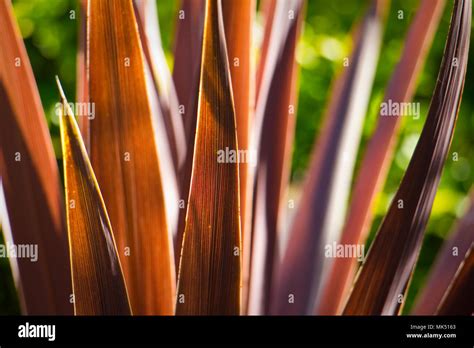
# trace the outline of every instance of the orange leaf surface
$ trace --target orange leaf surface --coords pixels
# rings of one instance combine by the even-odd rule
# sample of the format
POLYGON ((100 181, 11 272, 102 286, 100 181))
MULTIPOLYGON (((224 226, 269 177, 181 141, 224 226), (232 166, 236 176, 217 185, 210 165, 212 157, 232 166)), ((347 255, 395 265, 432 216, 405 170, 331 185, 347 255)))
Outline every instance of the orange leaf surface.
POLYGON ((180 262, 176 314, 181 315, 185 314, 200 315, 235 315, 240 313, 241 259, 241 244, 239 210, 239 178, 238 163, 227 158, 226 153, 237 152, 236 124, 224 33, 221 0, 208 0, 206 6, 201 74, 197 124, 190 192, 180 262))
MULTIPOLYGON (((110 218, 125 278, 133 313, 138 315, 151 314, 172 314, 174 310, 175 288, 175 272, 173 258, 172 239, 167 220, 164 196, 164 184, 160 171, 160 163, 155 140, 155 126, 148 98, 144 61, 132 0, 117 1, 111 0, 96 1, 92 0, 89 4, 88 30, 89 82, 90 101, 95 103, 96 118, 90 122, 91 160, 110 218)), ((166 202, 171 205, 179 202, 166 202)))
MULTIPOLYGON (((254 107, 254 84, 251 58, 252 48, 252 26, 256 5, 254 0, 235 1, 225 0, 222 3, 224 25, 228 52, 233 94, 235 106, 238 146, 243 155, 239 162, 240 204, 240 211, 242 231, 242 241, 248 240, 252 197, 252 185, 248 179, 249 165, 256 165, 252 161, 252 151, 249 147, 249 141, 250 129, 254 107)), ((250 251, 243 243, 242 258, 244 263, 243 267, 244 291, 249 288, 245 286, 245 281, 250 265, 250 251)))
POLYGON ((64 167, 67 221, 69 239, 75 314, 80 315, 126 315, 131 313, 125 284, 107 212, 76 121, 60 85, 57 79, 62 105, 60 109, 60 124, 64 167))

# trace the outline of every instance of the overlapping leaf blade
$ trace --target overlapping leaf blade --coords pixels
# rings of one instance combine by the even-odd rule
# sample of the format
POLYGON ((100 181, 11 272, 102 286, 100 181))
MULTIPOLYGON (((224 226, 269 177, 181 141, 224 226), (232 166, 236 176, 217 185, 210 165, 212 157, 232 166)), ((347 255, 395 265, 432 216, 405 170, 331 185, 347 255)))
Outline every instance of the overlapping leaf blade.
POLYGON ((170 72, 167 65, 161 41, 156 4, 154 0, 135 0, 134 5, 140 37, 146 59, 145 68, 148 96, 155 125, 155 139, 157 143, 157 149, 160 160, 160 172, 163 182, 167 184, 164 193, 165 201, 171 203, 166 206, 167 219, 170 231, 176 243, 178 232, 178 218, 180 214, 180 202, 179 173, 186 157, 186 142, 184 136, 184 127, 182 117, 179 112, 178 100, 170 72))
POLYGON ((69 239, 75 315, 126 315, 131 313, 125 284, 108 215, 77 124, 58 80, 58 86, 60 90, 62 106, 59 110, 65 182, 65 191, 67 206, 67 223, 69 239))
POLYGON ((270 41, 273 25, 274 18, 276 11, 277 0, 262 0, 260 3, 260 12, 263 18, 264 22, 264 30, 263 41, 260 48, 260 53, 256 75, 256 92, 255 94, 257 100, 258 98, 258 93, 259 93, 267 58, 270 41))
MULTIPOLYGON (((173 258, 172 240, 167 219, 159 157, 156 149, 154 124, 147 93, 144 60, 132 1, 92 0, 89 4, 88 28, 89 32, 88 60, 90 101, 95 104, 96 117, 90 124, 91 150, 91 160, 110 218, 120 259, 123 269, 133 314, 173 314, 175 291, 175 274, 173 258)), ((178 202, 166 202, 173 205, 178 202)))
POLYGON ((460 265, 452 282, 448 288, 436 312, 439 315, 472 315, 474 312, 474 303, 471 296, 474 292, 474 243, 472 243, 463 261, 460 265))
MULTIPOLYGON (((79 0, 79 16, 78 39, 78 43, 76 61, 76 99, 78 103, 89 103, 89 86, 88 82, 87 61, 87 0, 79 0)), ((89 124, 91 115, 81 115, 78 119, 78 123, 85 146, 88 152, 90 151, 90 135, 89 124)))
POLYGON ((438 306, 441 302, 443 296, 453 279, 460 265, 474 240, 474 190, 470 195, 470 207, 462 218, 457 222, 456 227, 448 241, 444 243, 432 267, 427 281, 418 299, 415 307, 413 313, 419 315, 434 315, 438 306))
MULTIPOLYGON (((377 126, 368 144, 361 162, 360 169, 354 183, 353 193, 345 223, 341 235, 341 245, 353 245, 364 244, 373 219, 372 208, 375 198, 386 178, 395 147, 395 141, 401 121, 400 117, 379 117, 377 126)), ((393 74, 384 98, 384 103, 401 103, 410 101, 415 91, 416 84, 426 58, 445 4, 445 0, 423 0, 410 28, 400 60, 393 74)), ((346 300, 357 268, 357 258, 336 258, 329 272, 328 278, 316 313, 329 315, 338 314, 342 311, 343 301, 346 300)))
POLYGON ((253 315, 268 313, 270 308, 271 289, 275 274, 275 264, 278 260, 278 235, 282 217, 280 203, 285 194, 288 183, 292 141, 295 127, 296 107, 296 93, 297 69, 295 65, 296 44, 300 34, 304 13, 304 1, 277 1, 270 36, 268 53, 262 58, 266 60, 256 110, 251 148, 258 153, 257 159, 258 167, 254 168, 250 175, 253 185, 252 230, 244 235, 244 246, 250 248, 250 264, 248 306, 248 313, 253 315))
POLYGON ((198 102, 198 93, 200 82, 200 72, 202 53, 202 43, 205 8, 205 0, 182 0, 178 13, 174 52, 174 62, 173 77, 180 106, 183 111, 185 134, 187 142, 187 150, 185 160, 180 170, 179 177, 180 196, 184 203, 184 207, 180 207, 175 249, 176 263, 178 265, 180 256, 189 194, 195 142, 198 102))
POLYGON ((179 112, 179 102, 170 71, 168 67, 162 45, 158 20, 156 1, 152 0, 135 0, 135 5, 144 53, 152 74, 154 83, 159 99, 160 114, 163 118, 163 124, 166 131, 166 139, 169 145, 175 173, 177 175, 185 159, 186 153, 186 142, 184 130, 183 117, 179 112))
POLYGON ((420 249, 424 231, 428 220, 446 156, 452 138, 464 84, 467 62, 471 24, 471 0, 457 0, 454 4, 454 8, 446 47, 437 82, 425 125, 418 143, 405 175, 371 247, 368 256, 357 277, 353 288, 344 310, 344 314, 394 314, 399 311, 420 249))
POLYGON ((235 315, 240 312, 241 260, 241 246, 239 208, 239 181, 238 163, 225 157, 225 152, 232 151, 237 152, 236 124, 222 16, 221 0, 208 0, 206 6, 201 73, 197 126, 191 184, 179 271, 178 292, 176 314, 209 315, 222 314, 235 315))
MULTIPOLYGON (((240 206, 242 241, 248 240, 252 197, 252 183, 248 180, 249 166, 255 165, 252 151, 249 147, 250 128, 254 109, 254 83, 251 57, 252 53, 252 22, 254 18, 256 4, 254 0, 234 1, 225 0, 222 2, 224 26, 229 59, 229 63, 235 107, 237 134, 238 146, 240 155, 239 160, 240 206)), ((246 282, 250 265, 250 253, 247 246, 243 244, 242 254, 243 266, 242 270, 243 276, 243 303, 245 303, 246 291, 248 287, 246 282)), ((243 308, 243 312, 247 311, 243 308)))
POLYGON ((196 126, 196 113, 201 61, 201 54, 205 4, 205 0, 182 0, 181 5, 178 11, 174 52, 174 59, 173 78, 180 105, 184 106, 184 115, 185 133, 189 149, 192 149, 194 142, 194 134, 196 126))
POLYGON ((67 247, 67 236, 65 227, 59 182, 59 175, 41 103, 27 54, 15 21, 9 0, 0 0, 0 44, 0 173, 3 197, 0 198, 7 205, 2 213, 2 228, 7 243, 14 245, 27 245, 37 250, 37 259, 34 263, 30 258, 10 258, 13 274, 20 297, 20 303, 24 313, 37 315, 72 314, 73 308, 69 301, 71 292, 71 280, 67 247))
POLYGON ((334 93, 330 102, 321 135, 316 144, 308 176, 290 234, 288 247, 284 256, 276 288, 275 311, 281 314, 309 314, 315 309, 318 291, 322 283, 326 261, 324 257, 325 245, 337 240, 344 214, 344 205, 348 197, 356 153, 360 139, 364 117, 367 109, 382 39, 384 14, 387 6, 387 1, 375 1, 355 34, 355 42, 353 54, 349 59, 349 64, 334 85, 334 93), (290 296, 294 296, 295 302, 289 301, 290 296))

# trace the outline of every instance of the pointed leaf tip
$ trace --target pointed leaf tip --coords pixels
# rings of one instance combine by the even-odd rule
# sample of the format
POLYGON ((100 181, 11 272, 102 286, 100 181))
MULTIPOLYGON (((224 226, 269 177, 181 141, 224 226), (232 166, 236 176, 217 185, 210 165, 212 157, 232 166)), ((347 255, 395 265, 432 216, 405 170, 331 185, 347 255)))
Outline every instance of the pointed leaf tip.
POLYGON ((207 1, 202 55, 201 78, 196 136, 190 193, 180 263, 176 312, 180 315, 238 315, 240 310, 241 260, 241 237, 240 233, 238 163, 218 160, 218 151, 237 151, 236 121, 231 91, 227 53, 223 33, 221 6, 218 0, 207 1))
POLYGON ((111 226, 102 197, 74 116, 66 98, 58 77, 55 76, 62 102, 60 110, 60 128, 64 166, 67 224, 69 239, 75 314, 80 315, 124 315, 131 314, 127 292, 116 248, 111 226))

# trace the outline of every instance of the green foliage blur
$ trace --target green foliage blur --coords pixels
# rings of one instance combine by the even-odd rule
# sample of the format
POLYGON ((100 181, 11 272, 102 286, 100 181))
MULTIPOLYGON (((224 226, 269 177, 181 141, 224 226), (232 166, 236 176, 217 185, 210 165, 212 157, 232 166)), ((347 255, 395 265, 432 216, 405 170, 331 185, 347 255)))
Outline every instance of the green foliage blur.
MULTIPOLYGON (((297 60, 300 66, 300 86, 291 179, 296 184, 303 180, 314 142, 319 132, 331 89, 331 83, 343 65, 343 58, 350 55, 351 45, 351 28, 361 18, 368 7, 370 1, 358 0, 308 0, 307 10, 303 36, 298 47, 297 60)), ((54 148, 59 160, 61 155, 58 124, 54 117, 54 105, 59 99, 53 76, 58 74, 70 99, 75 95, 75 74, 78 20, 79 15, 77 0, 13 0, 14 9, 27 49, 48 121, 54 148)), ((463 99, 455 133, 434 205, 420 256, 406 301, 404 313, 408 313, 418 292, 422 286, 439 248, 448 235, 456 219, 462 215, 466 205, 466 197, 474 178, 474 95, 473 74, 474 54, 471 48, 463 99), (453 161, 453 153, 457 153, 458 161, 453 161)), ((423 126, 437 77, 447 35, 453 3, 448 2, 419 82, 414 100, 421 104, 420 119, 404 118, 402 125, 396 151, 384 189, 379 195, 375 210, 376 216, 369 239, 370 244, 383 218, 404 174, 423 126)), ((388 15, 384 39, 358 157, 359 162, 366 143, 375 127, 380 103, 393 70, 399 59, 408 27, 414 16, 419 0, 393 0, 388 15), (403 19, 399 19, 399 11, 403 11, 403 19)), ((179 4, 178 0, 157 0, 164 49, 169 63, 173 64, 172 53, 175 21, 179 4)), ((19 309, 7 260, 1 259, 0 264, 0 278, 7 286, 0 291, 0 314, 18 313, 19 309)), ((255 30, 257 40, 261 39, 262 29, 257 23, 255 30)), ((259 15, 256 22, 261 22, 259 15)))
MULTIPOLYGON (((370 3, 369 1, 339 0, 325 1, 309 0, 303 38, 298 51, 298 61, 301 65, 300 90, 292 171, 293 179, 298 180, 304 176, 315 137, 319 132, 330 91, 331 82, 342 67, 343 58, 349 56, 351 47, 351 28, 363 15, 370 3)), ((474 54, 471 48, 469 55, 469 62, 462 101, 454 136, 437 193, 417 265, 410 286, 403 313, 409 313, 417 294, 422 287, 439 249, 453 227, 455 222, 465 211, 467 203, 467 195, 474 180, 474 93, 473 74, 474 54)), ((370 244, 386 213, 410 160, 424 124, 440 66, 448 31, 453 2, 447 1, 446 7, 420 78, 413 101, 420 103, 420 118, 416 120, 409 117, 403 119, 394 157, 386 183, 376 202, 375 216, 368 242, 370 244)), ((380 56, 358 157, 358 163, 363 155, 366 143, 375 128, 381 102, 392 73, 399 60, 404 44, 404 38, 420 1, 412 0, 392 0, 389 12, 380 56), (399 19, 399 11, 403 11, 403 19, 399 19)))

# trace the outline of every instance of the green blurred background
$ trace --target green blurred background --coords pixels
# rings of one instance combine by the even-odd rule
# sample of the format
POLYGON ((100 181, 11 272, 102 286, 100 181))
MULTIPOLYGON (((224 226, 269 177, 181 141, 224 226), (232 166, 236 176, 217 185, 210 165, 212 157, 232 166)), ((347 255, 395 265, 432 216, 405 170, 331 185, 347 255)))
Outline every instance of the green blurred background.
MULTIPOLYGON (((293 184, 301 182, 307 168, 313 144, 318 133, 330 90, 331 82, 342 66, 342 60, 350 54, 351 44, 350 27, 362 16, 370 1, 356 0, 309 0, 308 4, 303 36, 298 47, 297 60, 301 67, 299 99, 291 178, 293 184)), ((54 116, 54 105, 59 99, 54 77, 59 74, 67 95, 75 96, 75 77, 77 33, 79 15, 77 0, 13 0, 14 9, 27 49, 48 121, 54 147, 59 159, 60 153, 59 126, 54 116)), ((467 201, 466 197, 474 177, 474 114, 474 99, 473 71, 474 57, 471 49, 463 99, 455 134, 437 194, 420 256, 406 302, 404 312, 408 313, 418 292, 423 285, 437 252, 449 233, 456 219, 463 214, 467 201), (458 152, 458 161, 453 161, 452 152, 458 152)), ((370 243, 402 178, 422 129, 438 72, 449 26, 452 2, 448 2, 419 82, 414 101, 421 104, 421 117, 417 120, 410 118, 404 118, 394 158, 387 181, 376 203, 376 216, 369 239, 370 243)), ((392 72, 399 59, 407 29, 419 4, 419 0, 393 0, 389 11, 384 39, 368 113, 367 113, 359 159, 375 125, 380 103, 392 72), (403 10, 404 18, 398 19, 398 10, 403 10)), ((157 0, 164 47, 170 67, 173 63, 172 52, 176 16, 179 5, 179 0, 157 0)), ((7 259, 0 259, 0 314, 11 314, 20 313, 7 259)), ((256 24, 256 38, 262 35, 256 24)))

